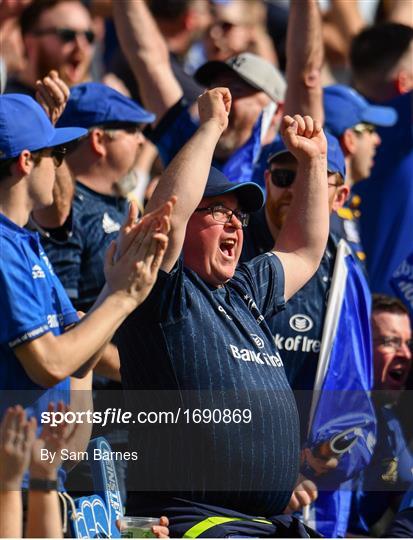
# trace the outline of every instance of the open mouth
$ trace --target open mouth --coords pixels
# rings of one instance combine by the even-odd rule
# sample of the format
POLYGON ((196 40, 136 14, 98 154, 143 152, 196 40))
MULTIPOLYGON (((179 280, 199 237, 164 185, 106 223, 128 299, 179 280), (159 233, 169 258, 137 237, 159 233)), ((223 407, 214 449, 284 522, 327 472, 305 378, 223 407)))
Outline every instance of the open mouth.
POLYGON ((223 241, 222 241, 219 246, 221 251, 225 256, 229 258, 233 258, 235 254, 235 247, 236 243, 234 239, 227 239, 223 241))
POLYGON ((407 374, 406 369, 405 369, 401 367, 396 367, 388 370, 388 377, 394 382, 398 384, 403 384, 407 374))

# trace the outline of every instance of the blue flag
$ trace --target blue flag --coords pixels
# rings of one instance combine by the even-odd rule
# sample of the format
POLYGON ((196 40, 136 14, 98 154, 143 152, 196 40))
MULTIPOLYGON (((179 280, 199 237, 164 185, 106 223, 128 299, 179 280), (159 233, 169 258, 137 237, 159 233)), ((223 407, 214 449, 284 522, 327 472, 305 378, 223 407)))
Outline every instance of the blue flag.
POLYGON ((310 524, 325 536, 336 537, 345 533, 350 506, 351 490, 348 480, 352 478, 370 462, 376 440, 376 418, 370 394, 373 383, 372 345, 370 324, 371 296, 364 276, 350 248, 344 240, 339 240, 333 276, 329 296, 311 408, 307 446, 315 451, 326 444, 340 458, 338 467, 324 475, 316 476, 315 480, 320 491, 320 496, 313 509, 315 523, 310 524))
POLYGON ((411 319, 413 320, 413 252, 409 257, 402 262, 393 274, 390 283, 396 295, 404 304, 408 308, 411 319))

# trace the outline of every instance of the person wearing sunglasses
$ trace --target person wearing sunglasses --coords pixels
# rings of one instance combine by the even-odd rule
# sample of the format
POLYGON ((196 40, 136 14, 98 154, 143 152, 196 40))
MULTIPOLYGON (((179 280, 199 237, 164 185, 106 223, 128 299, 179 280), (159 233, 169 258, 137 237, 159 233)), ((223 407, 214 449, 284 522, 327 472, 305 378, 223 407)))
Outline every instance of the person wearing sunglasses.
POLYGON ((369 536, 373 525, 378 522, 389 507, 397 507, 400 495, 413 484, 413 456, 407 445, 396 407, 405 389, 412 364, 413 345, 411 324, 407 308, 399 299, 380 294, 373 295, 372 318, 374 373, 373 395, 378 423, 378 437, 372 460, 369 465, 360 475, 356 482, 352 494, 352 503, 349 533, 359 536, 369 536))
MULTIPOLYGON (((276 344, 282 357, 289 383, 295 392, 300 420, 300 430, 303 453, 302 481, 297 485, 287 509, 293 513, 316 499, 318 489, 318 498, 313 505, 317 515, 317 526, 323 527, 322 532, 335 531, 339 534, 345 534, 345 527, 330 504, 330 493, 334 493, 345 479, 351 478, 366 464, 367 454, 362 441, 353 447, 353 460, 350 466, 346 463, 340 467, 340 462, 334 453, 327 451, 320 457, 317 449, 307 447, 309 414, 315 381, 324 327, 328 296, 335 265, 338 237, 330 232, 327 245, 316 273, 287 303, 284 309, 268 320, 276 344), (317 510, 323 511, 326 520, 331 519, 331 523, 325 523, 317 510), (318 488, 307 489, 306 485, 311 480, 318 488)), ((266 253, 284 228, 287 218, 300 220, 300 214, 293 207, 298 187, 296 181, 297 163, 295 158, 282 143, 278 143, 278 149, 269 157, 267 170, 265 171, 266 197, 265 207, 250 216, 250 222, 245 231, 241 261, 247 261, 262 253, 266 253)), ((330 213, 344 205, 350 189, 345 183, 346 170, 344 157, 337 139, 327 132, 327 164, 328 208, 330 213)), ((334 415, 332 415, 330 428, 334 430, 334 415)))
POLYGON ((22 13, 19 20, 27 61, 25 70, 7 82, 6 92, 19 92, 34 96, 36 89, 36 81, 43 78, 53 69, 57 71, 62 79, 69 87, 87 80, 91 79, 90 68, 94 52, 95 36, 92 26, 92 21, 89 11, 80 0, 53 0, 46 2, 39 0, 33 0, 22 13))
MULTIPOLYGON (((395 124, 397 117, 396 111, 390 107, 379 106, 370 104, 355 90, 348 86, 338 84, 325 87, 323 91, 323 101, 325 116, 325 126, 339 141, 345 157, 347 175, 346 182, 350 188, 357 183, 369 177, 374 164, 374 159, 381 140, 376 127, 389 127, 395 124)), ((358 256, 361 261, 365 261, 365 254, 361 243, 359 229, 359 220, 361 213, 361 198, 355 194, 347 201, 346 205, 332 214, 331 229, 338 235, 346 239, 358 256)))

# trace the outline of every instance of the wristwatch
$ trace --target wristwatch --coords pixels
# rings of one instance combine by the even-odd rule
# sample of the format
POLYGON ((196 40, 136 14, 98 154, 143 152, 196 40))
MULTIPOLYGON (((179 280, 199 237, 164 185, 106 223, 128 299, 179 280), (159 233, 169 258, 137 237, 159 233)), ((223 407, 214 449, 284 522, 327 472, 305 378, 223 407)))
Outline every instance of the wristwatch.
POLYGON ((46 492, 53 491, 57 491, 57 480, 40 479, 36 478, 31 478, 29 484, 29 490, 46 492))

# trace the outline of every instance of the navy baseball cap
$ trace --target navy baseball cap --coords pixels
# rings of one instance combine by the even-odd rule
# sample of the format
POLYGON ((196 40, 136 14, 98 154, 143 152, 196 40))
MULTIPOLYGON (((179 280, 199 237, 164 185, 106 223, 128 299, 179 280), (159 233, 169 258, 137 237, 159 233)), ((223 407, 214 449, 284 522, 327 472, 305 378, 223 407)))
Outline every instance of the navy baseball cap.
POLYGON ((89 82, 77 85, 71 88, 70 93, 70 97, 63 113, 57 124, 59 127, 63 127, 74 124, 88 129, 92 127, 118 123, 123 124, 133 124, 150 123, 155 120, 155 115, 141 107, 134 101, 108 86, 101 83, 89 82))
POLYGON ((325 127, 338 138, 345 130, 363 122, 379 126, 387 127, 395 124, 397 120, 397 113, 393 108, 373 105, 369 104, 356 90, 344 85, 332 85, 324 88, 324 97, 325 127))
MULTIPOLYGON (((327 151, 327 169, 329 173, 339 173, 345 181, 346 175, 346 168, 344 155, 341 149, 338 139, 329 132, 325 132, 328 144, 327 151)), ((273 151, 270 155, 267 161, 269 164, 275 160, 278 156, 291 153, 286 147, 283 140, 281 138, 273 144, 273 151)))
POLYGON ((34 151, 66 144, 87 134, 87 130, 77 127, 54 128, 42 107, 32 98, 23 94, 7 94, 0 96, 0 161, 16 157, 24 150, 34 151))
POLYGON ((240 202, 243 210, 250 212, 258 211, 264 204, 264 195, 262 190, 258 184, 251 182, 240 183, 230 182, 224 174, 214 167, 211 167, 203 197, 213 197, 230 193, 234 193, 240 202))

